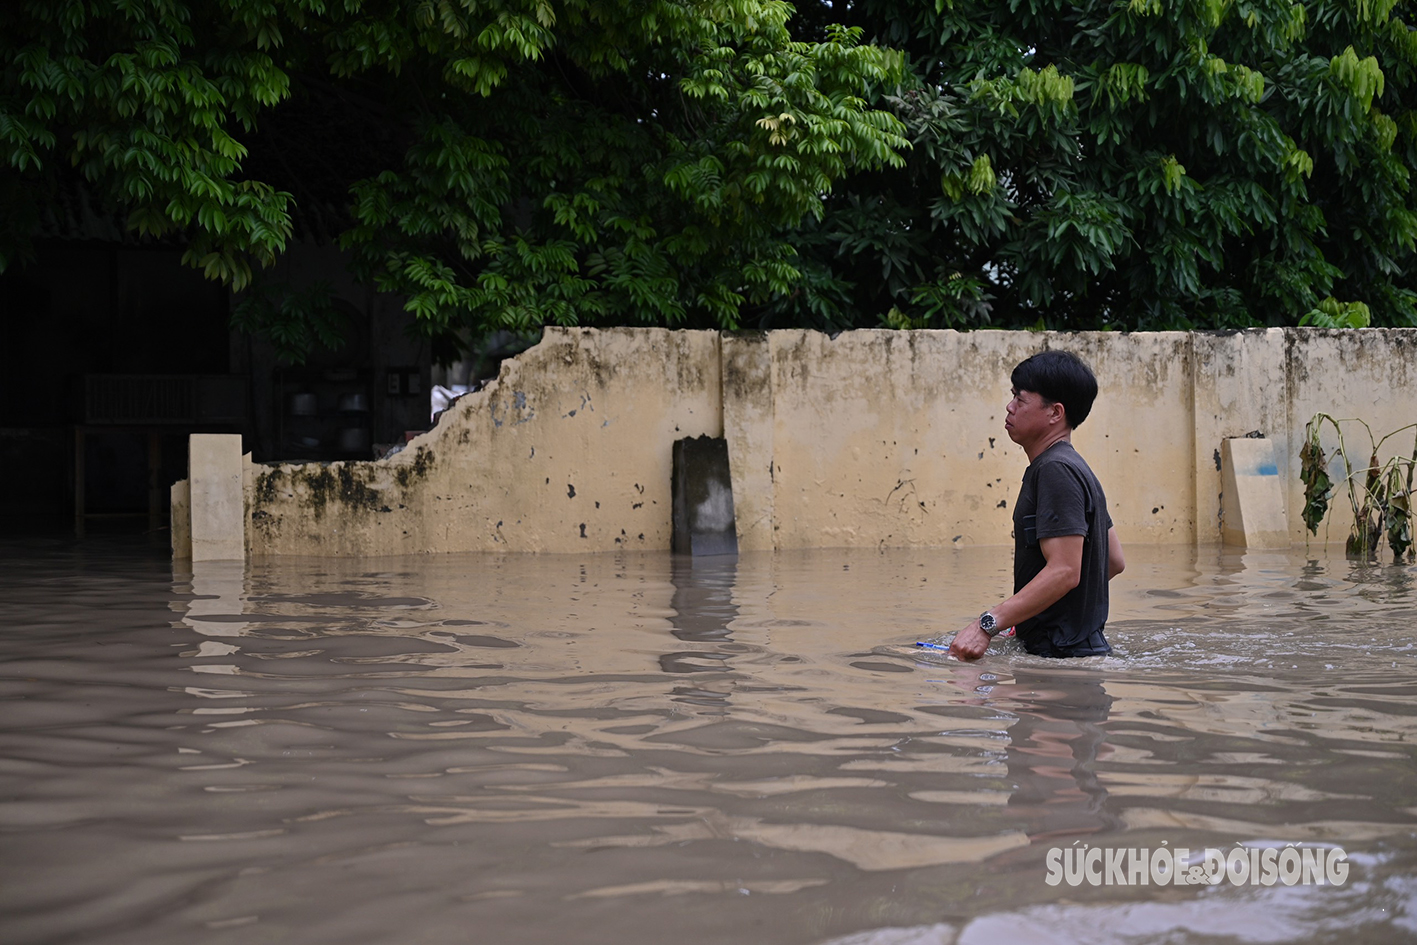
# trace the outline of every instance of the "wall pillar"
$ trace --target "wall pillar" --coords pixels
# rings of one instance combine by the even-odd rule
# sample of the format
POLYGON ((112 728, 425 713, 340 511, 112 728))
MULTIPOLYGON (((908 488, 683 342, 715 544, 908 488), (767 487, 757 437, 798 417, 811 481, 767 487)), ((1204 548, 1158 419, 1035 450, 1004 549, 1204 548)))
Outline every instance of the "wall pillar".
POLYGON ((189 442, 189 503, 191 556, 193 561, 245 559, 245 520, 241 436, 237 434, 191 434, 189 442))
POLYGON ((1233 332, 1195 332, 1191 334, 1194 384, 1194 477, 1197 543, 1222 542, 1221 527, 1222 481, 1222 444, 1226 440, 1257 432, 1271 440, 1280 481, 1286 481, 1290 474, 1289 397, 1284 330, 1276 328, 1233 332))
POLYGON ((190 529, 190 481, 185 479, 173 484, 170 488, 170 533, 174 560, 190 560, 192 556, 192 549, 190 529))
POLYGON ((770 550, 775 547, 774 524, 775 493, 773 472, 775 412, 770 337, 765 331, 739 334, 723 334, 721 341, 723 431, 727 442, 735 508, 738 545, 740 550, 770 550))

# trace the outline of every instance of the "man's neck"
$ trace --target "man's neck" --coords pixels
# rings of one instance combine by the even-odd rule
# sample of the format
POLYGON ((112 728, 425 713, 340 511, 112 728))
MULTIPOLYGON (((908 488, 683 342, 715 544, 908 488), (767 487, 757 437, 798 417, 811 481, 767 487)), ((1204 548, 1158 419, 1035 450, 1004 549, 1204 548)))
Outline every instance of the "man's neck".
POLYGON ((1071 428, 1065 427, 1058 432, 1049 434, 1025 449, 1030 463, 1052 446, 1059 442, 1070 442, 1071 428))

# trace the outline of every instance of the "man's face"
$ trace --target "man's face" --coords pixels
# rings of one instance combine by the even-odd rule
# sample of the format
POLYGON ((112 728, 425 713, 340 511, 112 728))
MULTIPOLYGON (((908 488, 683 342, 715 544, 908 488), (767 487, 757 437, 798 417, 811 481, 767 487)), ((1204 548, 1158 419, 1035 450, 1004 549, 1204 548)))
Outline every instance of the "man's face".
POLYGON ((1037 440, 1048 433, 1062 409, 1060 404, 1048 402, 1036 392, 1012 388, 1012 398, 1006 407, 1005 429, 1011 440, 1017 444, 1024 445, 1037 440))

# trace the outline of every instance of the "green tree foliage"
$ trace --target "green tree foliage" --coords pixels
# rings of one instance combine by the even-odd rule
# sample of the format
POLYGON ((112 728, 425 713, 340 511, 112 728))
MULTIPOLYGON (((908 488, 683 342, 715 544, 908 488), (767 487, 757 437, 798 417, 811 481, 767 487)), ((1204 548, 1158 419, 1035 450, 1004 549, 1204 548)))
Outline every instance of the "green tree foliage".
MULTIPOLYGON (((239 289, 288 245, 296 220, 338 236, 372 285, 401 293, 429 331, 593 324, 1182 328, 1304 323, 1324 326, 1417 325, 1413 270, 1417 215, 1409 176, 1417 150, 1413 89, 1417 47, 1407 0, 834 0, 741 0, 21 0, 0 6, 1 267, 24 253, 38 215, 73 174, 142 233, 184 239, 188 262, 239 289)), ((278 291, 241 306, 240 324, 265 331, 293 356, 340 324, 316 295, 278 291)))
POLYGON ((268 264, 290 235, 289 195, 238 174, 247 150, 237 136, 254 130, 258 114, 290 95, 289 78, 267 51, 279 41, 252 2, 240 17, 223 17, 218 24, 202 22, 189 3, 134 0, 30 0, 0 5, 0 53, 4 61, 0 100, 0 148, 4 149, 7 172, 0 192, 7 221, 0 267, 25 252, 34 221, 55 191, 57 170, 71 163, 100 197, 127 212, 128 225, 139 233, 160 236, 183 230, 191 236, 188 260, 210 275, 241 287, 251 278, 247 256, 268 264))
POLYGON ((806 321, 837 328, 855 325, 1089 328, 1227 328, 1260 324, 1417 325, 1414 261, 1417 215, 1410 177, 1417 155, 1417 35, 1412 4, 1399 0, 861 0, 821 4, 799 0, 808 23, 829 17, 866 27, 868 37, 908 53, 912 76, 889 100, 913 145, 905 168, 861 175, 834 191, 821 221, 808 220, 798 240, 806 279, 797 295, 761 310, 765 325, 806 321))
MULTIPOLYGON (((793 7, 779 0, 317 0, 14 0, 0 6, 0 145, 5 153, 3 265, 23 253, 35 219, 69 165, 140 233, 185 237, 188 262, 239 290, 291 240, 293 217, 326 199, 340 205, 335 228, 366 280, 400 294, 428 330, 530 328, 545 324, 636 323, 735 327, 741 310, 793 292, 801 279, 790 234, 801 220, 821 215, 824 196, 848 170, 902 165, 902 123, 867 100, 904 79, 902 56, 858 41, 859 31, 826 26, 814 42, 795 42, 787 26, 793 7)), ((245 325, 267 329, 293 355, 330 328, 317 300, 260 298, 241 309, 245 325)))

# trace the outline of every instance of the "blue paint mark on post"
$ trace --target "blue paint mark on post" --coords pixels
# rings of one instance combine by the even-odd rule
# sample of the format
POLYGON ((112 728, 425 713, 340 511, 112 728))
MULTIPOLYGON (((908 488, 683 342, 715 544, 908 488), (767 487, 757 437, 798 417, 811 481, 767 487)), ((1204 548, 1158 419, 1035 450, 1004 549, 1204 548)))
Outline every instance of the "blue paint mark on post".
POLYGON ((1259 466, 1257 472, 1258 476, 1278 476, 1277 464, 1264 464, 1259 466))

